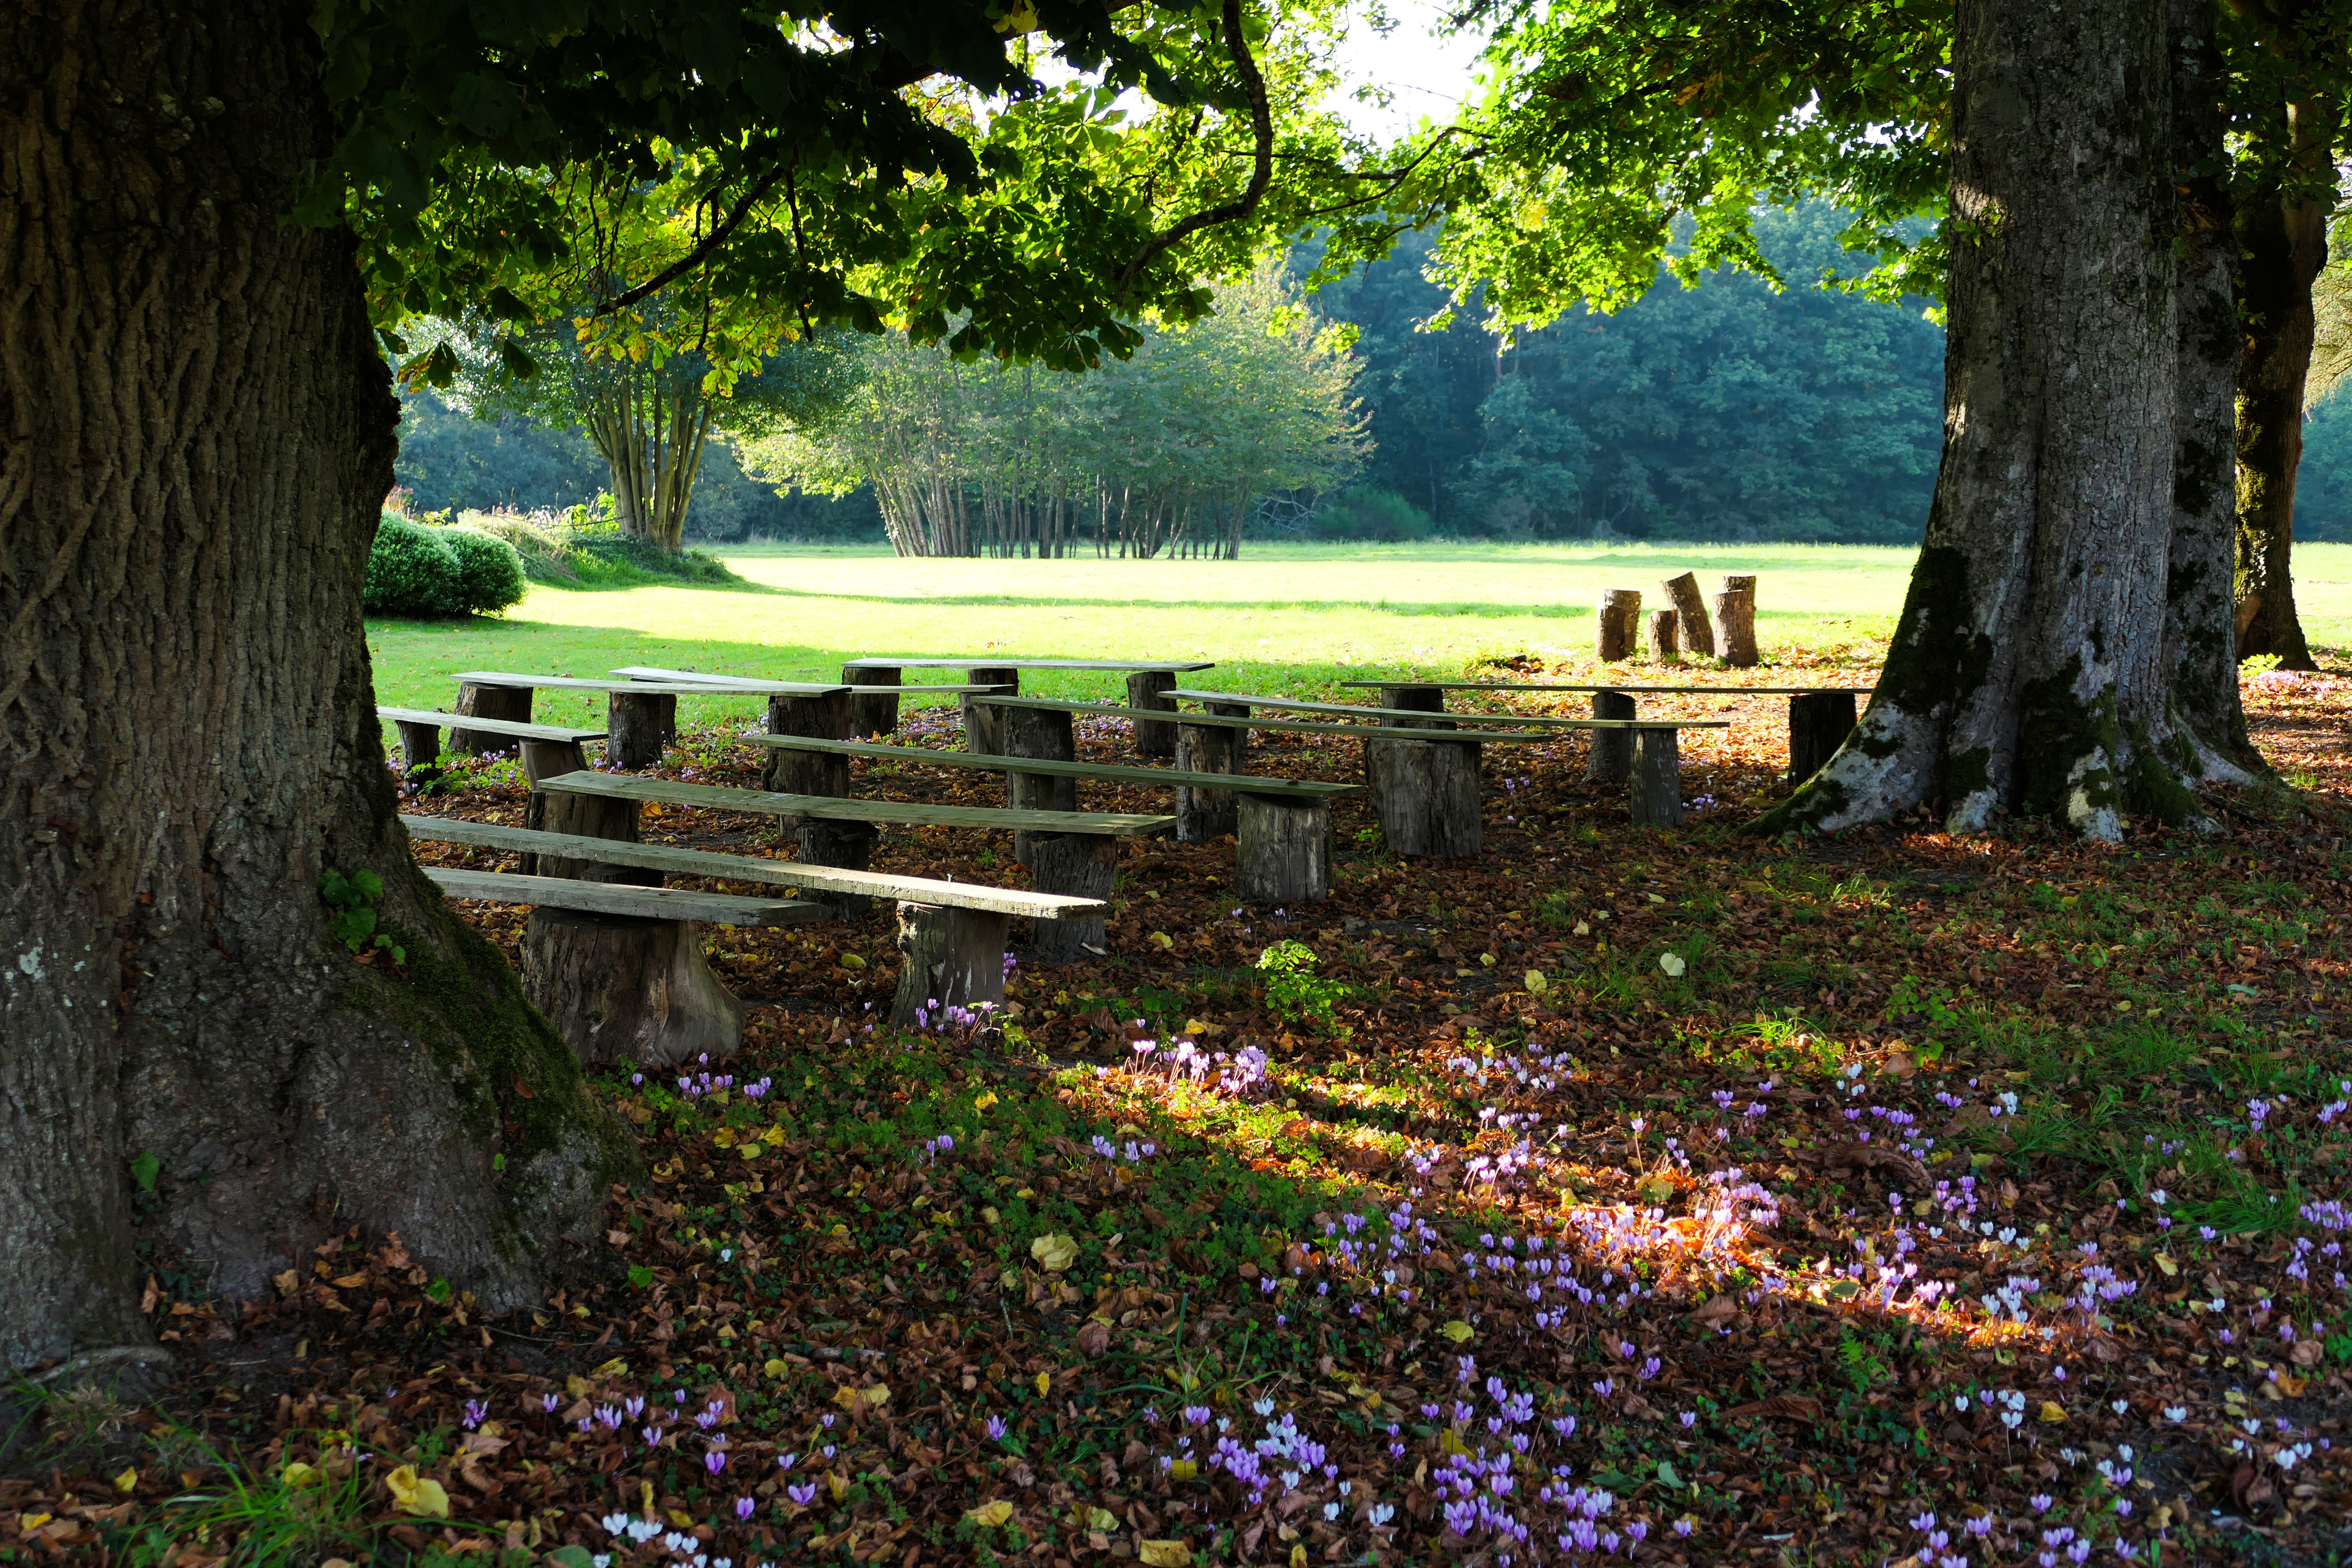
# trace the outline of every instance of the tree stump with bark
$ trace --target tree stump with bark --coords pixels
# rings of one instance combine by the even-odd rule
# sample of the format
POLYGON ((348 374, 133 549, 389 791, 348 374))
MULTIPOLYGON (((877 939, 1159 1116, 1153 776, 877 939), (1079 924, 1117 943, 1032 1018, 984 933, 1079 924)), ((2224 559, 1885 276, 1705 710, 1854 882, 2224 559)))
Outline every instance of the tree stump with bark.
POLYGON ((675 726, 675 694, 643 693, 615 690, 607 694, 607 736, 604 759, 611 768, 633 771, 657 763, 663 755, 664 746, 675 726))
POLYGON ((1002 755, 1001 728, 1005 710, 974 701, 975 697, 988 695, 1018 696, 1018 669, 1010 668, 975 668, 967 671, 967 683, 982 690, 963 694, 959 700, 966 737, 966 750, 975 755, 1002 755))
POLYGON ((842 682, 854 687, 894 689, 891 695, 854 694, 850 700, 850 731, 853 738, 886 736, 896 731, 899 700, 894 689, 901 684, 901 672, 898 668, 843 666, 842 682))
POLYGON ((1596 653, 1602 661, 1617 661, 1631 658, 1638 641, 1638 623, 1642 596, 1638 590, 1612 589, 1605 593, 1597 615, 1596 653))
POLYGON ((543 908, 532 910, 520 946, 524 993, 572 1046, 583 1063, 667 1064, 736 1052, 747 1008, 709 970, 698 927, 692 922, 543 908))
POLYGON ((1757 576, 1741 574, 1724 574, 1715 602, 1715 611, 1720 632, 1721 656, 1726 664, 1735 668, 1752 668, 1759 662, 1755 627, 1757 576))
POLYGON ((1825 691, 1791 694, 1789 708, 1790 744, 1789 783, 1795 786, 1810 779, 1835 755, 1857 725, 1857 706, 1855 693, 1825 691))
MULTIPOLYGON (((1416 713, 1443 714, 1445 694, 1443 689, 1434 687, 1392 689, 1380 703, 1382 707, 1416 713)), ((1456 721, 1451 718, 1436 719, 1408 718, 1401 716, 1383 720, 1390 727, 1434 729, 1443 730, 1457 728, 1456 721)))
POLYGON ((1649 616, 1650 641, 1653 659, 1661 662, 1673 661, 1678 658, 1677 613, 1670 608, 1652 611, 1649 616))
MULTIPOLYGON (((1108 835, 1042 833, 1032 836, 1029 860, 1033 885, 1037 891, 1108 900, 1114 886, 1118 840, 1108 835)), ((1039 961, 1053 963, 1084 963, 1107 952, 1107 920, 1096 919, 1036 920, 1033 927, 1033 948, 1039 961)))
MULTIPOLYGON (((1181 772, 1239 774, 1247 731, 1238 728, 1179 723, 1174 767, 1181 772)), ((1236 797, 1231 789, 1179 785, 1176 794, 1177 839, 1183 843, 1204 843, 1238 831, 1236 797)))
POLYGON ((905 1026, 934 1023, 941 1011, 950 1007, 1001 1009, 1003 1004, 1007 918, 1003 913, 902 902, 898 905, 898 938, 902 966, 893 1005, 892 1022, 905 1026))
POLYGON ((1682 822, 1677 731, 1664 727, 1629 731, 1635 741, 1629 795, 1630 817, 1635 826, 1673 826, 1682 822))
POLYGON ((1309 901, 1328 896, 1330 885, 1331 839, 1330 814, 1328 801, 1303 802, 1286 797, 1240 793, 1237 798, 1239 852, 1235 860, 1239 895, 1247 903, 1279 905, 1309 901))
MULTIPOLYGON (((462 683, 454 711, 459 715, 492 720, 525 722, 530 721, 533 694, 531 688, 488 686, 462 683)), ((446 750, 454 755, 471 756, 497 753, 510 743, 503 737, 487 731, 472 731, 452 727, 446 750)))
MULTIPOLYGON (((1620 783, 1629 778, 1633 763, 1633 733, 1622 730, 1596 730, 1590 731, 1591 742, 1586 782, 1620 783)), ((1629 693, 1600 690, 1591 695, 1591 717, 1598 721, 1629 721, 1636 717, 1635 699, 1629 693)))
POLYGON ((1366 773, 1387 848, 1407 857, 1460 857, 1478 854, 1484 842, 1480 806, 1478 748, 1474 743, 1369 740, 1365 743, 1366 773))
POLYGON ((394 724, 399 736, 404 777, 412 784, 421 785, 440 775, 443 771, 439 765, 441 725, 403 721, 394 724))
MULTIPOLYGON (((762 787, 774 792, 845 798, 850 795, 849 758, 831 753, 771 747, 762 774, 762 787)), ((775 694, 769 697, 765 725, 769 734, 825 740, 848 739, 853 698, 846 692, 808 695, 775 694)))
MULTIPOLYGON (((1177 686, 1178 677, 1168 670, 1142 670, 1127 673, 1126 681, 1129 708, 1143 710, 1175 712, 1178 705, 1164 694, 1177 686)), ((1134 721, 1134 740, 1136 752, 1143 756, 1173 757, 1178 743, 1173 721, 1139 719, 1134 721)))
MULTIPOLYGON (((1003 755, 1060 762, 1076 762, 1073 714, 1052 710, 1001 709, 1000 742, 1003 755)), ((1007 773, 1008 803, 1014 809, 1070 812, 1077 810, 1077 781, 1070 777, 1015 771, 1007 773)), ((1014 858, 1018 863, 1029 866, 1035 836, 1030 829, 1014 830, 1014 858)))
POLYGON ((1661 588, 1674 607, 1679 625, 1681 647, 1697 658, 1713 658, 1717 652, 1714 634, 1695 573, 1686 572, 1661 582, 1661 588))
MULTIPOLYGON (((642 843, 637 802, 612 797, 532 790, 526 805, 524 826, 530 829, 631 843, 642 843)), ((545 854, 524 854, 521 858, 523 874, 641 886, 661 886, 664 879, 659 871, 545 854)))

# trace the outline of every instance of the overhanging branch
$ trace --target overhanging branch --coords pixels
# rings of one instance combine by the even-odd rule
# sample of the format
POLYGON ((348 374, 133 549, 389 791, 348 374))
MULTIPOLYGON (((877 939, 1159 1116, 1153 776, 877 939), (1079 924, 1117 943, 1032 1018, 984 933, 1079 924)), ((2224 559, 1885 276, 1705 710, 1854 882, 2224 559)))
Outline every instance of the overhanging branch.
POLYGON ((1123 304, 1135 278, 1149 263, 1193 233, 1211 226, 1245 218, 1258 207, 1272 182, 1275 135, 1266 86, 1245 41, 1240 0, 1223 0, 1223 21, 1229 53, 1243 81, 1250 107, 1255 146, 1253 176, 1242 194, 1234 200, 1196 212, 1150 239, 1123 269, 1113 297, 1123 304))

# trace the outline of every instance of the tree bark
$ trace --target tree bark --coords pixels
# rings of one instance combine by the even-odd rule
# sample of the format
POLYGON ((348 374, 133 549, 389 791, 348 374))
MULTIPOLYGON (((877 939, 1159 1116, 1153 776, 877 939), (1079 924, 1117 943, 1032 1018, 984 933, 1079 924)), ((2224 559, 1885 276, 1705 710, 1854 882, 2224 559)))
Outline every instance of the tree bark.
POLYGON ((1478 754, 1475 742, 1420 742, 1367 740, 1364 748, 1369 791, 1374 801, 1386 847, 1400 856, 1454 858, 1477 855, 1483 847, 1478 754))
POLYGON ((1301 802, 1294 798, 1240 793, 1237 799, 1238 841, 1236 877, 1240 896, 1245 903, 1279 905, 1319 900, 1328 894, 1330 883, 1330 814, 1328 801, 1301 802))
MULTIPOLYGON (((1030 864, 1034 888, 1039 891, 1097 899, 1108 902, 1113 891, 1118 840, 1108 835, 1075 834, 1039 834, 1032 837, 1030 864)), ((1107 950, 1107 920, 1096 919, 1036 920, 1033 923, 1033 947, 1039 961, 1054 963, 1087 963, 1107 950)))
MULTIPOLYGON (((1049 761, 1076 762, 1073 716, 1066 711, 1054 710, 1001 709, 1000 741, 1004 755, 1049 761)), ((1008 805, 1013 809, 1074 812, 1077 809, 1077 781, 1072 777, 1013 771, 1007 773, 1008 805)), ((1029 866, 1035 836, 1028 829, 1014 830, 1014 858, 1017 863, 1029 866)))
POLYGON ((1662 662, 1676 660, 1679 651, 1677 613, 1671 609, 1661 609, 1651 612, 1649 617, 1652 659, 1662 662))
MULTIPOLYGON (((855 695, 851 700, 851 730, 855 739, 887 735, 897 729, 898 697, 893 695, 855 695)), ((901 682, 899 670, 893 668, 855 668, 845 666, 842 672, 844 683, 858 687, 896 689, 901 682)))
POLYGON ((696 923, 539 907, 531 912, 520 945, 524 990, 585 1063, 673 1064, 706 1054, 718 1058, 732 1056, 739 1047, 747 1009, 709 968, 696 923))
POLYGON ((611 768, 632 771, 659 763, 674 720, 676 697, 655 693, 614 691, 608 694, 606 763, 611 768))
MULTIPOLYGON (((1234 793, 1225 789, 1181 785, 1176 790, 1177 839, 1183 843, 1203 843, 1239 831, 1234 793)), ((1175 764, 1179 772, 1237 773, 1247 731, 1237 728, 1180 723, 1175 764)))
MULTIPOLYGON (((455 710, 460 715, 506 721, 530 722, 534 692, 531 688, 483 686, 462 684, 455 710)), ((510 738, 488 731, 473 731, 453 727, 447 744, 451 754, 468 756, 496 753, 512 748, 510 738)))
POLYGON ((1716 599, 1716 616, 1721 629, 1721 655, 1726 664, 1734 668, 1751 668, 1760 662, 1755 630, 1755 592, 1758 579, 1753 575, 1724 574, 1716 599))
POLYGON ((898 905, 898 939, 903 963, 893 1003, 892 1022, 936 1029, 947 1009, 995 1010, 1003 1006, 1007 916, 996 912, 902 902, 898 905))
POLYGON ((31 0, 0 11, 0 1361, 13 1367, 150 1338, 137 1302, 129 1165, 143 1151, 161 1162, 148 1235, 226 1296, 250 1299, 331 1228, 396 1229, 418 1261, 500 1310, 535 1298, 534 1277, 558 1233, 593 1228, 607 1181, 633 1168, 633 1145, 592 1099, 568 1047, 523 1001, 512 971, 415 869, 385 763, 360 614, 361 578, 393 458, 395 410, 347 237, 282 222, 302 180, 331 150, 318 44, 303 7, 31 0), (380 921, 405 949, 407 973, 361 963, 331 934, 318 880, 328 868, 381 875, 380 921))
POLYGON ((2127 806, 2181 820, 2196 809, 2189 788, 2209 779, 2175 725, 2162 657, 2173 503, 2177 371, 2176 240, 2182 220, 2173 186, 2170 67, 2165 0, 2095 0, 2053 11, 2031 0, 1960 0, 1955 32, 1953 204, 1957 223, 1950 283, 1944 454, 1920 557, 1883 674, 1858 729, 1831 763, 1759 826, 1834 828, 1876 820, 1940 796, 1951 832, 1979 832, 2004 807, 2062 819, 2088 838, 2116 839, 2127 806))
MULTIPOLYGON (((1630 730, 1591 730, 1586 782, 1622 783, 1629 777, 1633 764, 1633 742, 1630 730)), ((1591 718, 1598 721, 1629 721, 1636 717, 1636 700, 1629 692, 1598 691, 1591 695, 1591 718)))
POLYGON ((2236 433, 2237 474, 2236 651, 2241 658, 2272 653, 2286 669, 2315 670, 2294 605, 2291 569, 2295 485, 2302 448, 2303 394, 2316 332, 2310 286, 2326 259, 2326 210, 2310 186, 2332 178, 2332 143, 2319 103, 2290 102, 2282 106, 2287 145, 2279 172, 2243 196, 2235 217, 2240 247, 2237 303, 2243 331, 2237 383, 2236 433))
POLYGON ((1681 648, 1696 656, 1713 658, 1716 652, 1715 637, 1707 616, 1704 600, 1695 573, 1687 572, 1661 582, 1661 588, 1671 603, 1679 623, 1681 648))
POLYGON ((990 755, 1002 754, 1001 731, 1004 710, 973 702, 973 695, 1018 695, 1018 668, 973 668, 966 671, 966 684, 983 689, 981 692, 968 693, 959 699, 965 730, 967 750, 974 754, 990 755))
MULTIPOLYGON (((1179 684, 1175 673, 1164 670, 1130 671, 1126 678, 1129 707, 1139 710, 1177 711, 1176 702, 1163 695, 1179 684)), ((1134 721, 1134 742, 1139 755, 1172 758, 1176 748, 1175 726, 1172 721, 1141 720, 1134 721)))
POLYGON ((1596 653, 1602 661, 1617 661, 1632 657, 1637 642, 1641 595, 1637 590, 1615 589, 1606 591, 1597 614, 1596 653))
POLYGON ((1636 742, 1634 763, 1629 782, 1629 812, 1632 822, 1638 826, 1674 826, 1682 821, 1679 776, 1678 731, 1668 727, 1633 731, 1636 742))

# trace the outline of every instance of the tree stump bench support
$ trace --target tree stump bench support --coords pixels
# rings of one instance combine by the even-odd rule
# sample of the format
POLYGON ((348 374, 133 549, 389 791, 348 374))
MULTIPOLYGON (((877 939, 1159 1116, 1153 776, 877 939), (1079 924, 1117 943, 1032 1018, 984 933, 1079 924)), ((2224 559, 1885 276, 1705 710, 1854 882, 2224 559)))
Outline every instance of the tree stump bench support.
POLYGON ((898 904, 898 943, 903 961, 892 1010, 892 1022, 902 1026, 935 1026, 942 1012, 955 1007, 990 1017, 1002 1008, 1005 973, 1007 916, 996 911, 938 906, 908 901, 898 904))
POLYGON ((1727 665, 1736 668, 1752 668, 1759 662, 1755 627, 1757 576, 1749 574, 1723 574, 1715 602, 1715 614, 1721 631, 1721 656, 1727 665))
POLYGON ((667 742, 676 732, 677 695, 650 690, 638 692, 616 690, 607 693, 608 739, 606 750, 607 765, 631 772, 659 763, 667 742))
POLYGON ((1364 744, 1364 763, 1368 785, 1387 848, 1411 858, 1455 858, 1477 855, 1483 847, 1479 746, 1475 742, 1368 740, 1364 744))
POLYGON ((1854 730, 1857 722, 1856 697, 1853 691, 1823 691, 1790 694, 1789 705, 1790 758, 1788 783, 1792 786, 1803 784, 1830 761, 1854 730))
MULTIPOLYGON (((1107 904, 1114 887, 1118 840, 1107 835, 1076 833, 1057 834, 1035 833, 1031 836, 1029 862, 1033 884, 1038 891, 1097 900, 1107 904)), ((1085 963, 1107 955, 1107 920, 1100 916, 1035 921, 1032 940, 1034 954, 1043 963, 1060 964, 1085 963)))
MULTIPOLYGON (((533 699, 532 688, 462 682, 454 710, 457 715, 525 724, 530 722, 533 699)), ((502 750, 497 731, 451 727, 447 749, 456 755, 475 756, 502 750)))
MULTIPOLYGON (((1182 723, 1176 724, 1175 768, 1180 772, 1243 774, 1246 772, 1247 729, 1182 723)), ((1239 831, 1237 798, 1233 790, 1195 785, 1179 785, 1176 792, 1177 837, 1181 843, 1205 843, 1239 831)), ((1211 713, 1226 718, 1248 718, 1250 710, 1244 704, 1211 703, 1211 713)))
MULTIPOLYGON (((1623 783, 1632 775, 1634 734, 1630 731, 1619 729, 1592 731, 1586 782, 1623 783)), ((1591 716, 1596 721, 1627 721, 1636 718, 1634 697, 1620 691, 1594 691, 1591 700, 1591 716)))
POLYGON ((898 667, 844 665, 841 671, 844 682, 854 687, 868 689, 894 689, 887 695, 855 694, 851 700, 850 735, 859 739, 891 734, 898 726, 899 700, 894 689, 901 684, 901 670, 898 667))
POLYGON ((959 705, 965 731, 967 751, 979 755, 1003 755, 1002 733, 1003 710, 980 700, 986 696, 1018 696, 1019 670, 1014 667, 971 668, 967 673, 970 684, 976 689, 960 697, 959 705))
POLYGON ((1281 906, 1320 900, 1329 894, 1331 861, 1331 824, 1328 799, 1307 800, 1237 791, 1238 850, 1235 873, 1241 898, 1246 903, 1281 906))
MULTIPOLYGON (((846 739, 856 696, 845 688, 819 694, 774 694, 769 698, 765 726, 769 734, 830 740, 846 739)), ((802 817, 793 828, 796 857, 801 863, 859 870, 867 869, 879 830, 868 823, 802 817)), ((763 787, 779 793, 846 799, 851 794, 847 757, 821 752, 776 749, 770 752, 763 773, 763 787)), ((836 915, 845 921, 863 917, 870 908, 870 900, 857 894, 827 894, 836 915)))
POLYGON ((395 721, 401 754, 401 772, 413 784, 423 784, 440 775, 443 771, 439 765, 441 727, 438 723, 395 721))
POLYGON ((1682 823, 1677 731, 1667 726, 1630 731, 1634 742, 1634 755, 1629 784, 1629 806, 1631 817, 1635 826, 1673 826, 1682 823))
MULTIPOLYGON (((1166 694, 1179 684, 1175 671, 1166 669, 1147 669, 1129 672, 1125 678, 1129 708, 1141 711, 1176 712, 1176 704, 1166 694)), ((1133 721, 1134 747, 1139 755, 1174 758, 1178 743, 1175 724, 1169 721, 1139 718, 1133 721)))
POLYGON ((404 774, 420 782, 438 774, 442 730, 453 730, 462 719, 472 719, 474 731, 486 744, 510 742, 519 744, 524 769, 535 786, 539 777, 587 767, 583 742, 607 739, 607 732, 384 705, 376 708, 377 718, 393 721, 399 735, 404 774))
MULTIPOLYGON (((1069 763, 1076 762, 1072 714, 1054 710, 996 709, 1001 755, 1069 763)), ((1019 810, 1073 812, 1077 810, 1077 779, 1065 774, 1014 771, 1006 773, 1008 807, 1019 810)), ((1033 849, 1039 829, 1016 829, 1013 856, 1017 864, 1031 865, 1033 849)), ((847 758, 840 759, 845 771, 847 758)))

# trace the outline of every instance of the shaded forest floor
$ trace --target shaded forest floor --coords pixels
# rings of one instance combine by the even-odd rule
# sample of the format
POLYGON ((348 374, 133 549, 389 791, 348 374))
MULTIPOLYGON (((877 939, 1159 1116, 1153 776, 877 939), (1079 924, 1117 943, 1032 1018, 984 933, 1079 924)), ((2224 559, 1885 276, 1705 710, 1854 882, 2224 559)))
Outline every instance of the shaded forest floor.
MULTIPOLYGON (((877 1029, 898 964, 886 913, 852 925, 711 932, 716 967, 755 1007, 744 1053, 685 1073, 599 1069, 603 1094, 640 1130, 649 1170, 536 1311, 487 1320, 383 1238, 354 1236, 294 1265, 270 1304, 209 1300, 159 1258, 148 1304, 184 1357, 176 1387, 144 1405, 58 1389, 16 1434, 0 1499, 0 1562, 651 1563, 2316 1563, 2352 1562, 2352 1298, 2347 1291, 2352 1052, 2346 1044, 2349 682, 2267 677, 2248 685, 2263 746, 2301 795, 2229 800, 2216 836, 2136 828, 2121 850, 2083 848, 2030 823, 1961 842, 1928 829, 1762 843, 1738 827, 1780 789, 1784 706, 1756 700, 1685 770, 1696 810, 1677 834, 1633 829, 1620 795, 1584 784, 1580 740, 1488 752, 1488 849, 1475 862, 1405 863, 1385 854, 1361 805, 1341 806, 1334 896, 1295 910, 1237 908, 1229 846, 1148 845, 1122 858, 1108 961, 1014 972, 999 1039, 877 1029)), ((886 837, 877 868, 1017 884, 1007 839, 929 831, 886 837)), ((647 816, 648 838, 775 853, 766 820, 677 810, 647 816)), ((988 803, 990 776, 861 765, 861 793, 988 803)), ((1352 779, 1354 747, 1288 737, 1259 747, 1253 771, 1352 779)), ((415 808, 519 822, 521 787, 493 769, 415 808)), ((701 733, 663 772, 752 784, 753 750, 701 733)), ((1129 761, 1123 730, 1089 721, 1081 754, 1129 761)), ((1090 788, 1089 807, 1167 810, 1156 794, 1090 788)), ((523 911, 468 906, 510 953, 523 911)), ((1757 677, 1865 678, 1869 668, 1825 661, 1757 677)))

